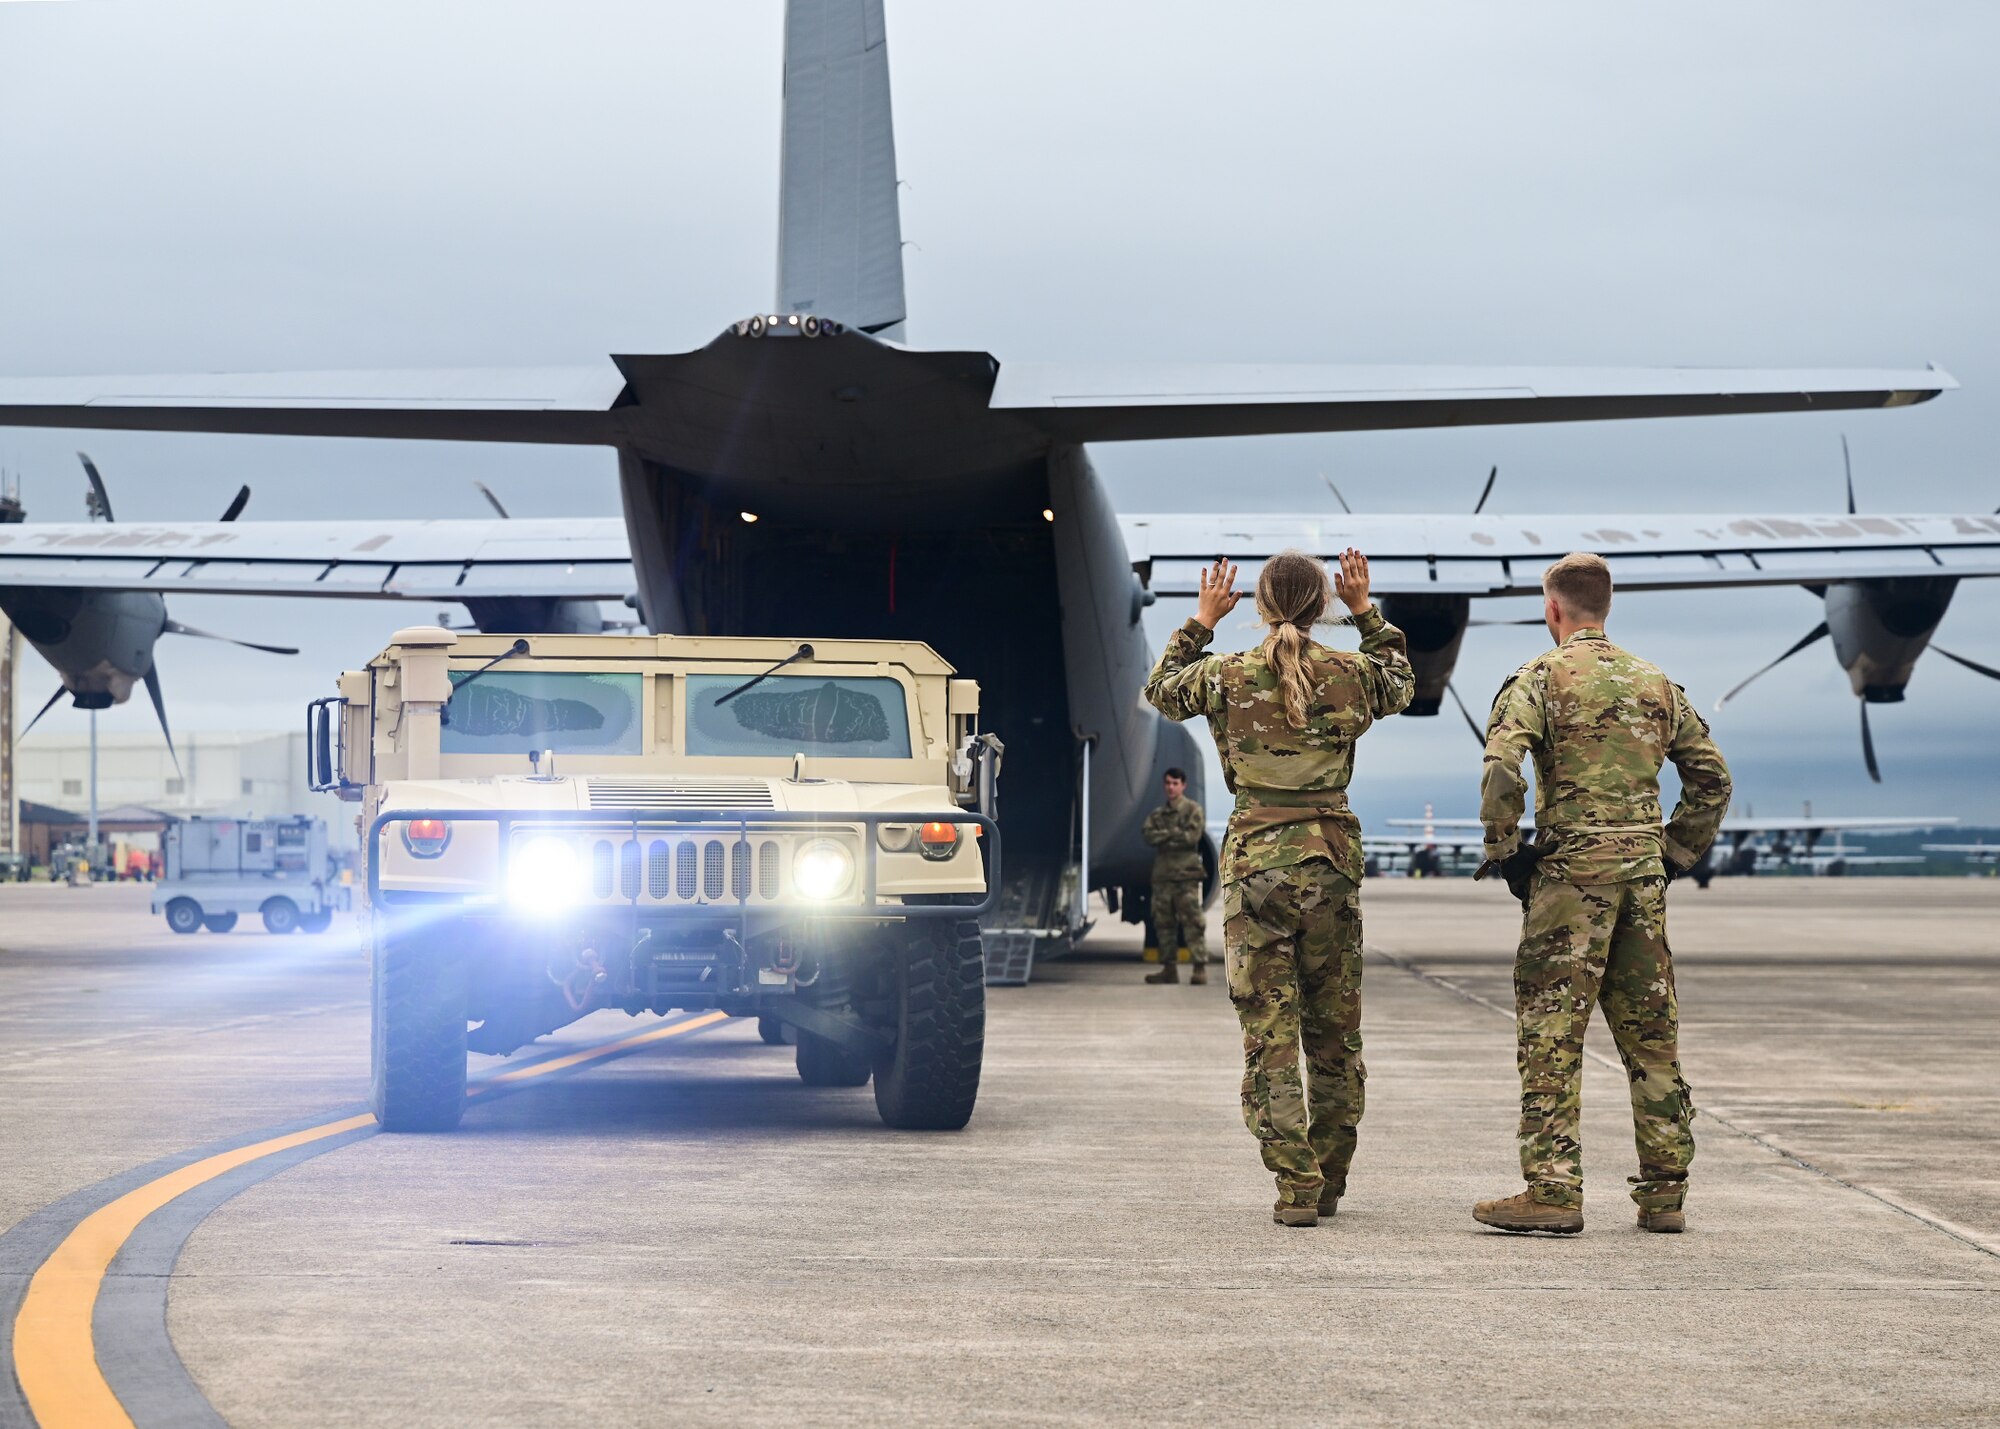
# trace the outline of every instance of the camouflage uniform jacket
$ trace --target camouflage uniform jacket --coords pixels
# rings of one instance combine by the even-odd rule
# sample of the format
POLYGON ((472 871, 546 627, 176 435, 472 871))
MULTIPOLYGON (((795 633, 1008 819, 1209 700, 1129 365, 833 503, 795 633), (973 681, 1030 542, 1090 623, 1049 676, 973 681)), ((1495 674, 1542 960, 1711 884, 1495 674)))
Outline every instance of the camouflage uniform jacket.
POLYGON ((1682 871, 1693 866, 1713 840, 1729 803, 1731 777, 1706 725, 1681 689, 1656 668, 1609 642, 1601 628, 1581 628, 1559 646, 1526 663, 1502 686, 1488 721, 1480 808, 1487 859, 1503 859, 1519 849, 1526 788, 1520 767, 1523 753, 1532 755, 1535 769, 1537 845, 1549 848, 1538 867, 1556 879, 1575 884, 1600 884, 1665 874, 1662 855, 1682 871), (1662 831, 1658 773, 1664 761, 1671 760, 1681 775, 1682 794, 1671 821, 1662 831))
POLYGON ((1154 882, 1202 879, 1205 873, 1200 853, 1201 841, 1205 831, 1205 814, 1198 802, 1184 795, 1176 801, 1163 804, 1149 813, 1142 827, 1142 838, 1156 851, 1151 876, 1154 882))
POLYGON ((1362 637, 1359 653, 1339 651, 1309 641, 1306 656, 1317 677, 1306 728, 1294 731, 1285 717, 1278 680, 1259 648, 1221 656, 1201 654, 1214 633, 1193 618, 1172 635, 1145 688, 1146 700, 1171 720, 1207 716, 1219 752, 1227 787, 1237 796, 1221 858, 1224 882, 1236 882, 1259 870, 1289 867, 1318 856, 1358 884, 1363 874, 1359 823, 1347 808, 1345 791, 1352 776, 1355 742, 1378 719, 1405 709, 1414 695, 1414 679, 1403 634, 1372 605, 1353 619, 1362 637))

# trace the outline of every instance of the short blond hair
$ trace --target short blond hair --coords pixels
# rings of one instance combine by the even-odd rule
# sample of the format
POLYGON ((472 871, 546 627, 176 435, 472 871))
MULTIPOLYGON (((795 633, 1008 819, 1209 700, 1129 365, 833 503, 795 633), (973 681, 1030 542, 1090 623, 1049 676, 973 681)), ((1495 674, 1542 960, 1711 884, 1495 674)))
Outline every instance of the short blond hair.
POLYGON ((1574 618, 1603 620, 1611 607, 1613 584, 1610 568, 1601 556, 1586 552, 1572 552, 1553 563, 1543 572, 1542 583, 1545 594, 1556 599, 1567 615, 1574 618))

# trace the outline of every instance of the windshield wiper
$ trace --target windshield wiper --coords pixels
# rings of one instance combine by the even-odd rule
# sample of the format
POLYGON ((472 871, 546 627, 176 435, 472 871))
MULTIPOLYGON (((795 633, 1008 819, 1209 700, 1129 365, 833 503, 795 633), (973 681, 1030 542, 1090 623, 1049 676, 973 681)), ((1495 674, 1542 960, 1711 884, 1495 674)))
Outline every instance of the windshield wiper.
POLYGON ((718 707, 757 685, 785 666, 801 659, 809 659, 813 657, 813 647, 809 644, 801 644, 794 653, 777 662, 767 669, 744 683, 720 696, 714 702, 714 706, 718 707))
POLYGON ((508 649, 490 660, 453 686, 451 694, 440 709, 440 726, 449 726, 451 700, 461 691, 490 670, 502 660, 529 653, 529 643, 524 639, 517 638, 508 649))

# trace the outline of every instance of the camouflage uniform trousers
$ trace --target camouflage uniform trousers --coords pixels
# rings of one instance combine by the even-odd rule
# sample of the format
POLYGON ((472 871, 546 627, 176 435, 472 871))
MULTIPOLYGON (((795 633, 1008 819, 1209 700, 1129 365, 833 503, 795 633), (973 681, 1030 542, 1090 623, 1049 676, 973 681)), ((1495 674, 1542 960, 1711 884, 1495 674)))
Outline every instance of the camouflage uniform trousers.
POLYGON ((1187 948, 1195 965, 1206 964, 1205 930, 1206 912, 1203 904, 1201 880, 1156 880, 1151 886, 1151 912, 1162 963, 1175 963, 1179 948, 1187 948))
POLYGON ((1520 1153, 1523 1175, 1538 1202, 1581 1207, 1580 1092, 1582 1049, 1592 1008, 1600 1002, 1629 1079, 1640 1175, 1631 1179, 1633 1200, 1644 1210, 1680 1209, 1693 1152, 1691 1093, 1677 1060, 1677 1006, 1665 918, 1665 879, 1656 876, 1581 886, 1538 875, 1531 888, 1515 970, 1519 1068, 1522 1086, 1520 1153))
POLYGON ((1366 1098, 1361 1032, 1362 928, 1357 885, 1322 859, 1253 873, 1225 888, 1225 940, 1228 989, 1244 1033, 1243 1114, 1285 1203, 1315 1204, 1323 1183, 1344 1190, 1366 1098))

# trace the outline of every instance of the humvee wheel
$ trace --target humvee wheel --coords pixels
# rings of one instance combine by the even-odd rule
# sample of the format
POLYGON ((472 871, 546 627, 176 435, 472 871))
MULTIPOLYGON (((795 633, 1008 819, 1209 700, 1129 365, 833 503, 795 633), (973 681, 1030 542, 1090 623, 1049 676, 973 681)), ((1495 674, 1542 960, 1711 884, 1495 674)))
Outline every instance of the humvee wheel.
POLYGON ((800 1030, 797 1034, 796 1066, 801 1080, 810 1087, 860 1087, 868 1082, 873 1069, 868 1054, 850 1052, 825 1038, 800 1030))
POLYGON ((300 915, 296 904, 284 897, 274 897, 265 901, 261 909, 262 919, 267 932, 274 934, 289 934, 297 929, 300 915))
POLYGON ((777 1018, 769 1015, 760 1015, 757 1021, 759 1037, 765 1045, 784 1045, 786 1039, 783 1022, 777 1018))
POLYGON ((298 930, 307 934, 322 934, 330 928, 332 920, 332 910, 322 910, 315 913, 299 915, 298 930))
POLYGON ((209 932, 218 934, 227 933, 234 928, 238 920, 238 914, 233 911, 224 913, 207 915, 202 918, 202 925, 209 932))
POLYGON ((193 934, 203 926, 203 915, 199 904, 194 899, 177 898, 170 901, 165 910, 165 917, 169 927, 177 934, 193 934))
POLYGON ((466 1088, 466 1000, 463 971, 450 924, 436 925, 419 934, 386 926, 379 916, 372 965, 372 1033, 371 1104, 383 1129, 394 1132, 445 1131, 456 1127, 462 1114, 466 1088))
POLYGON ((942 920, 918 925, 892 954, 891 987, 897 1014, 895 1045, 875 1057, 875 1097, 882 1122, 897 1130, 957 1130, 968 1124, 976 1099, 983 1051, 984 1009, 984 964, 977 922, 942 920))

